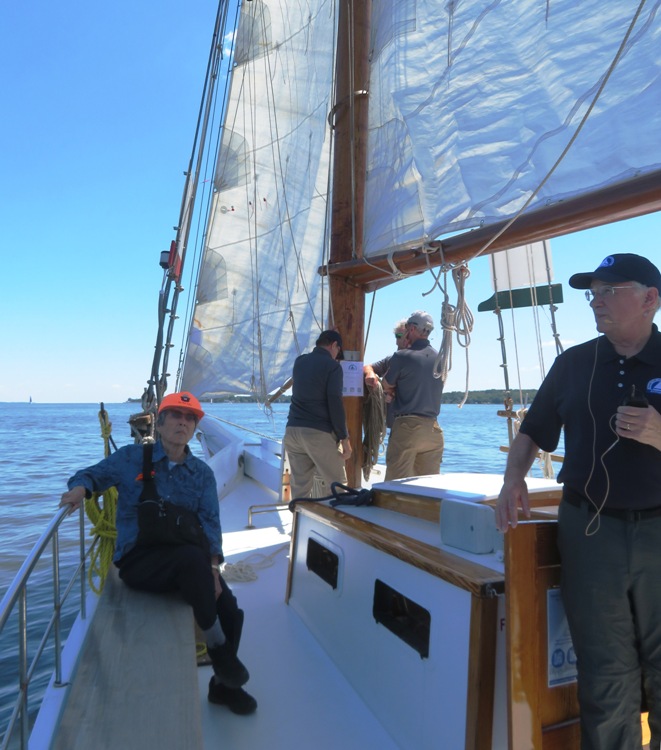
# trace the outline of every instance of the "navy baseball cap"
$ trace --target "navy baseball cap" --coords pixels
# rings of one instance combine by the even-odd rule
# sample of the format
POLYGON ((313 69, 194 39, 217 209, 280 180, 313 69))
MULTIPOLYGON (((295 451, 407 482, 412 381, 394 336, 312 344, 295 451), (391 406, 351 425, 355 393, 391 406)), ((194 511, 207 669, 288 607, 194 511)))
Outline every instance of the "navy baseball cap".
POLYGON ((597 280, 612 283, 634 281, 649 287, 656 287, 661 294, 661 274, 658 268, 646 258, 637 254, 622 253, 610 255, 605 258, 594 272, 579 273, 571 276, 568 284, 575 289, 589 289, 593 280, 597 280))
POLYGON ((339 333, 334 330, 324 330, 317 339, 316 344, 318 346, 328 346, 333 343, 337 343, 340 350, 337 359, 344 359, 342 344, 342 339, 339 333))

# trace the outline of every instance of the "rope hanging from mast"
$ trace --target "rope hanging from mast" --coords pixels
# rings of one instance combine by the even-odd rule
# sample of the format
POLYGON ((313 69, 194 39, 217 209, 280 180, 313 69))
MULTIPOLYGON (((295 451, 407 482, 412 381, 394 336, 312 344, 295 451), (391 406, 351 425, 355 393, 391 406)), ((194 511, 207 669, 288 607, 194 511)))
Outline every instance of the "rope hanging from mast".
POLYGON ((455 307, 450 303, 447 291, 447 271, 443 271, 446 277, 443 290, 444 300, 442 305, 441 324, 443 332, 442 342, 434 366, 434 377, 440 378, 444 383, 452 366, 452 338, 454 334, 459 345, 465 349, 466 355, 466 384, 464 396, 459 406, 460 408, 466 402, 468 395, 470 370, 468 353, 474 321, 474 317, 466 302, 465 295, 465 283, 470 274, 468 267, 464 264, 452 269, 451 273, 457 292, 457 302, 455 307))
POLYGON ((377 379, 376 384, 372 387, 367 388, 363 403, 363 459, 362 470, 364 479, 368 481, 373 468, 378 462, 379 457, 387 431, 386 418, 386 408, 385 397, 380 380, 377 379))

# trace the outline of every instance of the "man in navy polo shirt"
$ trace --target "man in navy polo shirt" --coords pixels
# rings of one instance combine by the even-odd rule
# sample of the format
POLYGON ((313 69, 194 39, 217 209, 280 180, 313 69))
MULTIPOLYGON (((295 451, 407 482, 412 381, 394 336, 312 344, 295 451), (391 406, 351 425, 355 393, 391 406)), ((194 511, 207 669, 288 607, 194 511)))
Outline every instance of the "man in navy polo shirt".
POLYGON ((652 320, 660 305, 661 273, 648 259, 634 254, 609 255, 594 272, 574 274, 568 284, 586 291, 601 336, 567 350, 558 357, 541 386, 511 448, 496 513, 497 527, 504 532, 517 524, 517 506, 530 516, 525 477, 539 448, 549 452, 556 448, 562 427, 565 435, 565 460, 558 478, 564 485, 558 520, 558 542, 562 563, 561 591, 577 659, 582 750, 620 750, 641 746, 641 681, 650 707, 651 747, 660 747, 661 726, 661 335, 652 320))

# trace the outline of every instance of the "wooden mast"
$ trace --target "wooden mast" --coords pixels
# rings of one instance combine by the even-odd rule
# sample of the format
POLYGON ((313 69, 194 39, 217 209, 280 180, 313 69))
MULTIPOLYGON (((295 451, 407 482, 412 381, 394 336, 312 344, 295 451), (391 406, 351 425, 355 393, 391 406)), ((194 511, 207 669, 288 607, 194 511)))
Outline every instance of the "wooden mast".
MULTIPOLYGON (((335 131, 331 223, 330 265, 363 259, 363 214, 366 174, 370 31, 371 0, 341 0, 339 12, 336 75, 336 96, 331 121, 335 131)), ((336 327, 341 334, 346 358, 362 362, 364 354, 364 332, 365 292, 362 286, 355 285, 340 276, 330 275, 331 307, 329 317, 329 327, 336 327)), ((362 451, 362 397, 345 397, 345 409, 353 453, 351 460, 347 462, 347 479, 350 486, 359 487, 361 483, 362 451)))

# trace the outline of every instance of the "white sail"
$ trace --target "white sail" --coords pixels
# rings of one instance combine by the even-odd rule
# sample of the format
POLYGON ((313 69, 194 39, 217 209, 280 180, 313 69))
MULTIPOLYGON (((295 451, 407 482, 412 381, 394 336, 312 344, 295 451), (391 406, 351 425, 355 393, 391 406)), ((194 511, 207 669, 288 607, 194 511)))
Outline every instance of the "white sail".
POLYGON ((295 354, 311 347, 323 326, 325 316, 323 287, 317 271, 323 262, 330 158, 330 134, 327 119, 331 105, 335 11, 331 0, 314 0, 302 4, 279 0, 243 2, 237 33, 231 87, 214 181, 214 197, 181 387, 201 396, 216 393, 254 393, 262 397, 289 379, 295 354))
MULTIPOLYGON (((516 216, 518 212, 565 202, 661 169, 661 0, 604 2, 593 0, 520 0, 516 2, 465 0, 372 0, 367 171, 363 250, 367 258, 516 216)), ((323 285, 317 270, 324 260, 328 184, 336 12, 334 0, 311 0, 303 4, 280 0, 253 0, 242 4, 229 105, 222 134, 214 197, 182 385, 197 394, 254 392, 262 396, 287 381, 296 353, 310 348, 325 319, 323 285)))
POLYGON ((490 265, 492 288, 496 292, 512 289, 536 287, 541 285, 550 284, 554 279, 550 243, 544 242, 536 242, 495 253, 490 256, 490 265))
MULTIPOLYGON (((443 234, 491 223, 515 215, 542 183, 573 136, 614 60, 638 9, 640 1, 567 0, 500 2, 429 0, 374 0, 372 22, 372 63, 370 77, 369 141, 364 253, 369 256, 433 240, 443 234)), ((591 192, 661 166, 661 18, 659 1, 646 3, 595 106, 567 156, 532 201, 529 210, 591 192)))

